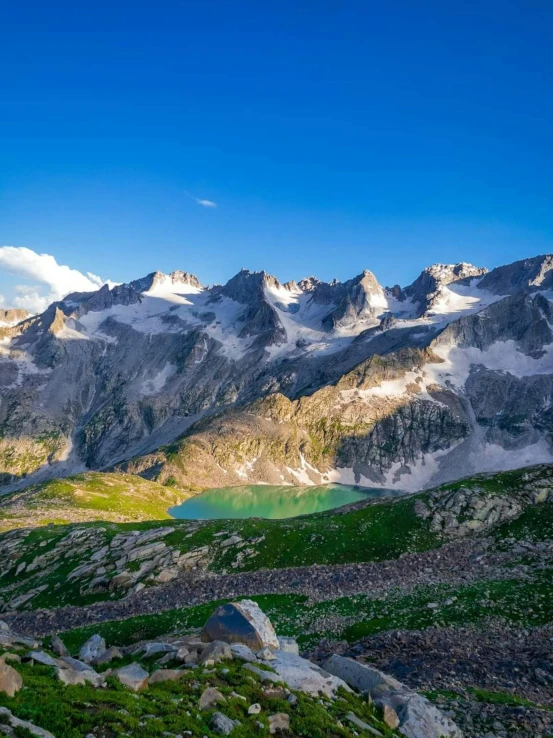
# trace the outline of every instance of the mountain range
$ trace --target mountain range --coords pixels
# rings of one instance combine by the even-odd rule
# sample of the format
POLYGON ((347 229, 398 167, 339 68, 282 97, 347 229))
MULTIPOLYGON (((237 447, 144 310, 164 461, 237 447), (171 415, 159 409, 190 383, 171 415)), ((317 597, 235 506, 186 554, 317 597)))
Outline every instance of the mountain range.
POLYGON ((410 286, 383 287, 368 269, 346 282, 323 282, 313 277, 283 284, 267 273, 242 270, 224 285, 205 287, 190 272, 153 273, 129 283, 85 293, 72 293, 37 316, 5 309, 0 316, 0 485, 5 492, 48 478, 89 470, 113 470, 134 474, 179 489, 197 489, 253 483, 287 484, 353 483, 367 486, 415 490, 472 474, 553 461, 553 255, 543 255, 489 270, 465 263, 429 266, 410 286))

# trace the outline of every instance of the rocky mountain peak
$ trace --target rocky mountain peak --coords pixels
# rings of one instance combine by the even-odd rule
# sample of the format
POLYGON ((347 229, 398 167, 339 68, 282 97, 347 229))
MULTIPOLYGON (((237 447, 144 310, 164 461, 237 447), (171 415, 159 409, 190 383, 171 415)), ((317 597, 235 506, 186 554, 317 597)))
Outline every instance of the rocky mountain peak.
POLYGON ((411 298, 414 303, 418 304, 421 315, 430 310, 434 302, 440 295, 440 289, 450 284, 465 281, 477 277, 481 277, 489 271, 484 267, 477 267, 464 261, 456 264, 444 264, 436 263, 424 269, 416 280, 404 290, 405 294, 411 298))
POLYGON ((0 311, 0 327, 11 327, 31 316, 31 313, 26 310, 22 309, 4 309, 0 311))
POLYGON ((139 292, 147 292, 162 289, 183 286, 201 290, 205 288, 203 286, 195 275, 181 270, 176 270, 167 275, 159 271, 153 272, 144 277, 129 283, 129 286, 139 292))
POLYGON ((378 317, 387 307, 387 302, 383 290, 373 273, 365 269, 361 274, 343 283, 338 282, 329 284, 322 289, 320 285, 316 288, 315 297, 317 301, 317 293, 321 293, 318 301, 334 302, 336 306, 323 320, 323 325, 328 331, 349 326, 360 319, 378 324, 378 317))
POLYGON ((548 254, 522 260, 503 266, 498 267, 490 271, 481 281, 478 285, 478 289, 484 289, 497 295, 509 295, 519 291, 526 292, 532 292, 541 289, 549 289, 553 287, 553 254, 548 254))

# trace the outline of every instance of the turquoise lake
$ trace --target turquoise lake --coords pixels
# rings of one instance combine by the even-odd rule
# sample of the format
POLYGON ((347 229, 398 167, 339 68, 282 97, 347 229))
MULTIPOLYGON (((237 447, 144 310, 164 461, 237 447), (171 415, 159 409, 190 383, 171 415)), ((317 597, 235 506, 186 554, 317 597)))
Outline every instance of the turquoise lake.
POLYGON ((273 519, 287 518, 324 511, 369 498, 402 495, 399 491, 386 490, 345 485, 332 484, 323 486, 303 487, 258 485, 212 489, 167 510, 176 519, 234 519, 254 517, 273 519))

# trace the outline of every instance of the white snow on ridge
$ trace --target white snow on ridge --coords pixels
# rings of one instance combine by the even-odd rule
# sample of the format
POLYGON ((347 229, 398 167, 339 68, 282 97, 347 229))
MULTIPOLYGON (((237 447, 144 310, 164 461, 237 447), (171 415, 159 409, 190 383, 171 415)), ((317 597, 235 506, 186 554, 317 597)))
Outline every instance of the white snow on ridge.
POLYGON ((509 373, 519 378, 532 375, 553 373, 553 344, 546 346, 544 355, 537 359, 518 351, 516 342, 512 340, 495 342, 485 352, 473 347, 461 348, 455 346, 434 348, 433 351, 444 360, 442 364, 425 364, 425 371, 434 382, 441 384, 449 383, 459 389, 463 387, 470 373, 472 366, 479 365, 491 370, 509 373))
POLYGON ((167 362, 164 367, 153 377, 145 379, 142 383, 140 389, 140 394, 143 396, 153 395, 159 393, 163 388, 169 378, 175 374, 176 370, 176 365, 167 362))

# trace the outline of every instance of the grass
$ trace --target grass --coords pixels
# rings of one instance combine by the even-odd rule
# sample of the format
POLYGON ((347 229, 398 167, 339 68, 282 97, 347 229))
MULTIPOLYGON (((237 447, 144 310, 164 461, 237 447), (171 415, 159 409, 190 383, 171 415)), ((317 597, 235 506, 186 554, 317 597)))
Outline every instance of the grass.
MULTIPOLYGON (((214 736, 209 723, 214 710, 199 712, 198 700, 204 689, 210 686, 216 688, 224 695, 226 702, 217 708, 230 718, 242 723, 232 731, 235 738, 253 738, 260 734, 259 721, 263 726, 263 733, 268 729, 268 715, 280 712, 289 714, 291 729, 289 735, 313 738, 352 738, 356 734, 348 726, 345 716, 350 711, 388 737, 398 735, 381 722, 379 710, 360 696, 343 692, 334 700, 314 698, 297 692, 297 703, 294 707, 285 699, 286 692, 266 694, 262 683, 236 660, 217 665, 213 670, 187 669, 178 681, 159 683, 136 694, 119 684, 115 678, 109 676, 107 688, 95 689, 89 685, 64 687, 54 676, 52 668, 40 665, 14 664, 23 677, 25 687, 12 698, 0 693, 0 705, 8 708, 19 718, 28 720, 62 738, 82 738, 89 733, 105 736, 132 736, 136 738, 154 738, 168 734, 183 734, 188 731, 195 736, 214 736), (247 710, 252 703, 260 703, 261 713, 249 717, 247 710)), ((155 666, 150 662, 141 662, 150 672, 155 666)), ((370 736, 368 732, 360 732, 361 736, 370 736)))
POLYGON ((134 475, 109 473, 89 472, 66 478, 44 482, 0 498, 0 529, 51 524, 52 521, 69 523, 81 520, 117 520, 121 521, 160 520, 170 518, 166 509, 186 499, 186 493, 172 489, 134 475))

